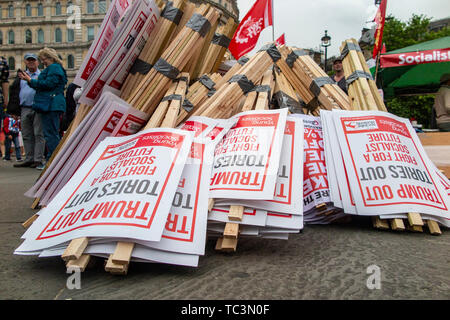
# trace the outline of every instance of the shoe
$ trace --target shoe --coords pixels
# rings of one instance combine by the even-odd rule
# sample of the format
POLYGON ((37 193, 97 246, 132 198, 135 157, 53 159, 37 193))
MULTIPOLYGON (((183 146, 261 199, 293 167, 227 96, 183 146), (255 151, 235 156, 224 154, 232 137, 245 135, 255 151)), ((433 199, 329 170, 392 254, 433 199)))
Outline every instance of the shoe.
POLYGON ((40 163, 41 162, 32 162, 32 164, 28 167, 32 168, 36 168, 40 163))
POLYGON ((3 158, 3 161, 11 161, 11 159, 9 159, 3 158))
POLYGON ((16 162, 23 162, 24 161, 21 157, 20 159, 16 159, 16 162))
POLYGON ((21 167, 30 167, 35 164, 33 163, 35 162, 29 161, 25 162, 23 162, 19 164, 15 164, 12 166, 20 168, 21 167))
POLYGON ((43 163, 39 164, 36 166, 37 171, 38 170, 43 170, 45 168, 45 164, 41 164, 43 163))

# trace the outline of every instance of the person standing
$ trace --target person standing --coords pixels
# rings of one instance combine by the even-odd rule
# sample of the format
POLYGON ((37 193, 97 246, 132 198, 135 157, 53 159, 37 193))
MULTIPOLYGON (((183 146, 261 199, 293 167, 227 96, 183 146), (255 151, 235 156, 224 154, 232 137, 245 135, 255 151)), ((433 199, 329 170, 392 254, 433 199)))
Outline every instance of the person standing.
POLYGON ((438 129, 445 132, 450 132, 450 73, 447 73, 441 76, 440 81, 441 86, 436 95, 435 100, 434 107, 436 114, 436 121, 438 129))
MULTIPOLYGON (((10 102, 8 106, 10 114, 13 110, 18 109, 21 116, 21 121, 22 135, 25 151, 25 161, 20 164, 15 164, 14 167, 27 167, 36 168, 40 170, 44 169, 44 161, 45 141, 43 132, 41 116, 32 109, 35 94, 35 90, 29 86, 28 82, 18 77, 13 83, 10 89, 10 102), (19 107, 15 108, 17 104, 19 107)), ((39 63, 37 55, 32 53, 27 53, 24 57, 26 68, 25 72, 32 79, 37 79, 40 73, 38 67, 39 63)))
MULTIPOLYGON (((9 84, 8 80, 9 76, 9 67, 6 58, 0 55, 0 128, 3 128, 3 121, 6 114, 5 109, 8 103, 9 99, 8 94, 9 84)), ((0 157, 5 153, 5 148, 4 143, 5 137, 3 131, 4 130, 0 130, 0 157)))
POLYGON ((64 93, 65 86, 67 82, 67 77, 66 72, 62 66, 62 62, 57 53, 54 49, 47 47, 39 51, 38 57, 46 68, 40 74, 37 79, 32 79, 28 74, 23 72, 19 73, 20 78, 28 82, 29 86, 37 91, 36 92, 32 108, 41 114, 44 136, 48 150, 46 157, 47 162, 60 141, 59 129, 60 123, 60 115, 66 111, 66 103, 64 93))
POLYGON ((340 57, 334 59, 333 64, 334 75, 331 77, 342 90, 347 94, 348 94, 347 84, 346 81, 343 67, 342 60, 340 57))
POLYGON ((5 136, 5 154, 4 161, 10 161, 11 159, 10 151, 12 143, 14 143, 15 150, 16 154, 16 161, 21 162, 22 160, 19 138, 20 126, 19 117, 15 115, 13 116, 6 114, 3 123, 3 129, 5 136))

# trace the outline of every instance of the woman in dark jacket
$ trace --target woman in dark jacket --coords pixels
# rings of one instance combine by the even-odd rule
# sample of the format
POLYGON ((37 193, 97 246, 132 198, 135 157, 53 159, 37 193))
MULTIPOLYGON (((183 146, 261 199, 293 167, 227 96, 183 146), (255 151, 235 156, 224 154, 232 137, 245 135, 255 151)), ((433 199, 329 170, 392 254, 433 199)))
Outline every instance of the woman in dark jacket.
POLYGON ((60 115, 66 111, 66 103, 64 93, 65 86, 67 82, 67 77, 66 72, 62 66, 62 62, 58 56, 57 52, 51 48, 45 48, 40 50, 38 56, 45 68, 40 74, 38 79, 32 79, 25 73, 19 73, 20 78, 27 81, 30 87, 36 90, 34 101, 32 108, 38 112, 41 116, 44 136, 48 150, 46 158, 48 160, 57 146, 60 140, 59 130, 60 122, 60 115))

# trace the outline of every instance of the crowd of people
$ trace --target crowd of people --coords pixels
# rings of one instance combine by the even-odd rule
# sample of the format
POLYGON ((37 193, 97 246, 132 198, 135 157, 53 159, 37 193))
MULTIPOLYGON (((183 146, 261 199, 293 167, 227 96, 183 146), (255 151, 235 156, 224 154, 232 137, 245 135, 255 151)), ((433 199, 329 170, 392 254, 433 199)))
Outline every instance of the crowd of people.
POLYGON ((56 148, 64 132, 67 128, 75 113, 75 104, 73 100, 74 84, 69 85, 66 95, 67 74, 56 51, 51 48, 45 48, 36 53, 25 53, 24 58, 25 70, 17 69, 17 76, 9 87, 9 70, 5 57, 0 57, 0 80, 1 84, 0 93, 1 127, 0 142, 2 143, 1 154, 4 161, 11 161, 11 148, 14 144, 16 163, 13 167, 28 167, 42 170, 56 148), (23 142, 24 158, 20 144, 20 133, 23 142), (40 64, 44 66, 43 70, 38 69, 40 64))

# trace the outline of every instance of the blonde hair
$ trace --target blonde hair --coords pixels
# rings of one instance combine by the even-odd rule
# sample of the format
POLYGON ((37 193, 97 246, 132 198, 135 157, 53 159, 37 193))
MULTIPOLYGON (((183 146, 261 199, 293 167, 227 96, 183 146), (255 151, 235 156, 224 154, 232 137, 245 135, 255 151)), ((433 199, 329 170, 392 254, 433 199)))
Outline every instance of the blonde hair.
POLYGON ((39 58, 44 57, 50 59, 54 60, 53 61, 62 65, 62 61, 59 57, 55 49, 46 47, 42 49, 41 49, 38 54, 39 58))

